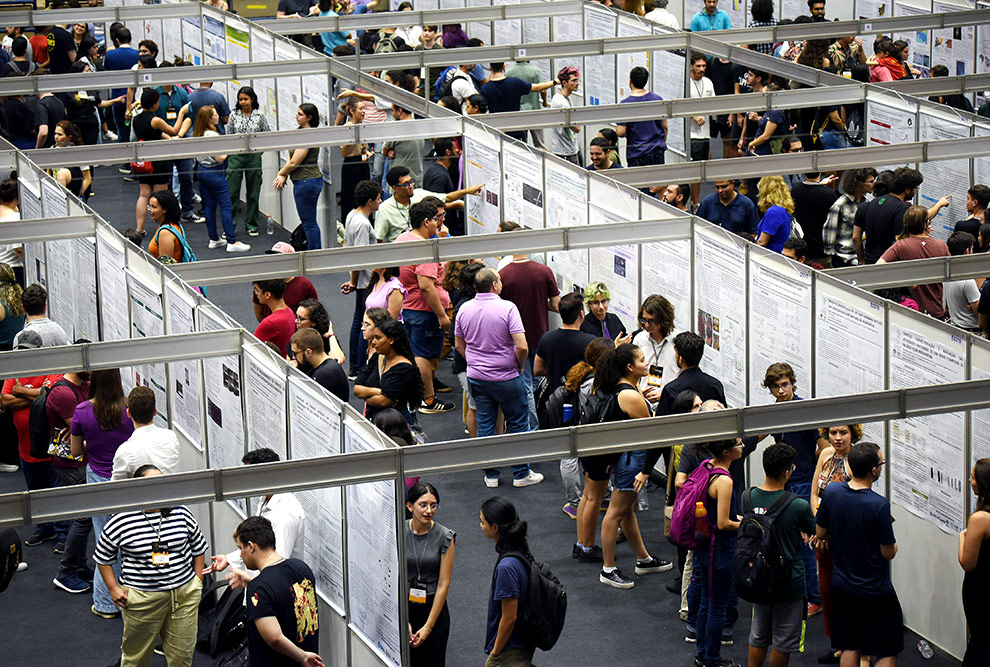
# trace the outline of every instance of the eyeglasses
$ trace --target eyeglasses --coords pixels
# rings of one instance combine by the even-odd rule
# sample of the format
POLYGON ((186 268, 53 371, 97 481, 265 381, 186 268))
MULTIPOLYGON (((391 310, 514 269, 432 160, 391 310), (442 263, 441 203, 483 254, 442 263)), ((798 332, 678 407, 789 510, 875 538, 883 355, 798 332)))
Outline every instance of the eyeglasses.
POLYGON ((638 321, 640 325, 645 326, 649 325, 653 325, 657 323, 657 320, 654 318, 640 317, 638 321))
POLYGON ((728 184, 722 185, 715 184, 713 188, 717 191, 732 189, 732 184, 728 184))
POLYGON ((789 389, 793 384, 789 381, 785 381, 780 383, 774 384, 771 388, 772 391, 783 391, 789 389))
POLYGON ((887 464, 887 462, 885 459, 884 461, 880 461, 876 467, 881 467, 887 464))
POLYGON ((291 352, 293 356, 293 357, 297 357, 305 352, 301 350, 296 350, 292 349, 291 352))
POLYGON ((415 180, 412 179, 406 182, 398 183, 396 187, 409 188, 414 188, 415 186, 415 180))
POLYGON ((446 216, 446 214, 444 210, 433 217, 432 220, 437 221, 444 221, 446 216))

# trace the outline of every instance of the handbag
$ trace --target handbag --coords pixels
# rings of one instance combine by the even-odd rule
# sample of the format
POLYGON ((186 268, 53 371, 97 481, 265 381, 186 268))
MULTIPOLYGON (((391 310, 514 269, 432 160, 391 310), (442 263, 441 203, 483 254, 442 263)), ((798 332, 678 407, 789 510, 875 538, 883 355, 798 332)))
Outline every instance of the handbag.
POLYGON ((74 456, 71 451, 69 428, 62 428, 54 433, 48 451, 47 455, 80 462, 84 460, 84 456, 74 456))
MULTIPOLYGON (((131 170, 134 174, 141 175, 148 175, 153 173, 153 162, 149 161, 137 161, 129 163, 131 170)), ((143 140, 139 140, 138 143, 143 142, 143 140)))

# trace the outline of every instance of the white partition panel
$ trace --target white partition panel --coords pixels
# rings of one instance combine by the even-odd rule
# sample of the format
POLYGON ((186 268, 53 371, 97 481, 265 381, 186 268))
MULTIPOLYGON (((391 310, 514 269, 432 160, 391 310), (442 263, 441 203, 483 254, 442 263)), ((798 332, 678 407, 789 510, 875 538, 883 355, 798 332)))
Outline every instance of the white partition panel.
MULTIPOLYGON (((589 252, 589 282, 601 281, 609 288, 611 295, 609 310, 620 318, 628 331, 634 331, 637 327, 637 320, 640 301, 639 268, 639 245, 617 245, 591 248, 589 252)), ((601 222, 612 223, 624 222, 624 218, 612 212, 601 209, 594 208, 601 222)))
MULTIPOLYGON (((516 45, 523 43, 521 19, 508 19, 508 20, 493 21, 493 27, 492 44, 497 45, 516 45)), ((509 5, 520 4, 520 0, 501 0, 499 4, 509 5)))
POLYGON ((163 41, 159 44, 163 57, 163 61, 173 62, 177 58, 182 59, 184 54, 183 48, 182 31, 182 19, 176 18, 163 19, 163 41))
MULTIPOLYGON (((919 165, 921 172, 925 179, 919 189, 919 203, 930 208, 944 195, 954 195, 950 200, 949 206, 943 208, 931 222, 931 235, 945 241, 954 230, 955 223, 967 217, 965 198, 960 191, 968 188, 970 183, 970 161, 965 159, 924 162, 919 165)), ((926 141, 969 138, 971 123, 953 110, 947 109, 922 109, 919 120, 919 140, 926 141)))
POLYGON ((698 224, 694 234, 694 283, 695 317, 692 323, 694 329, 705 341, 706 345, 701 364, 702 370, 722 380, 729 407, 747 405, 746 300, 746 251, 744 242, 738 237, 713 226, 703 228, 698 224))
POLYGON ((590 178, 589 200, 592 206, 590 220, 592 224, 601 224, 607 222, 619 222, 634 221, 639 219, 639 192, 632 188, 607 178, 590 178))
MULTIPOLYGON (((984 155, 973 160, 973 182, 983 184, 990 183, 990 156, 984 155)), ((990 136, 990 122, 974 122, 973 133, 975 137, 983 137, 990 136)))
POLYGON ((767 404, 776 401, 768 390, 761 386, 768 366, 773 363, 786 362, 793 368, 799 390, 807 398, 812 386, 812 270, 805 265, 788 260, 774 253, 762 253, 752 250, 749 259, 749 301, 748 305, 749 347, 749 404, 767 404))
MULTIPOLYGON (((674 326, 676 331, 686 331, 691 329, 692 315, 692 295, 691 284, 693 251, 691 237, 680 240, 648 243, 641 246, 641 301, 651 294, 661 294, 674 306, 674 326)), ((664 205, 652 197, 643 197, 642 202, 642 217, 646 219, 663 218, 672 214, 672 208, 664 205)))
MULTIPOLYGON (((541 17, 537 18, 528 18, 522 20, 522 40, 523 44, 547 43, 551 41, 550 23, 550 19, 546 17, 541 17)), ((555 78, 555 73, 552 69, 549 58, 530 61, 541 70, 542 80, 551 80, 555 78)))
POLYGON ((859 19, 866 19, 890 17, 892 14, 892 5, 890 0, 855 0, 854 18, 859 19))
POLYGON ((74 306, 73 339, 83 338, 92 341, 100 340, 98 309, 97 278, 94 269, 96 262, 95 237, 80 237, 72 240, 71 245, 72 254, 71 271, 73 279, 72 288, 74 306))
MULTIPOLYGON (((545 163, 545 203, 547 227, 569 227, 589 224, 588 195, 588 171, 575 166, 548 159, 545 163)), ((570 292, 576 287, 583 287, 588 281, 589 252, 586 248, 579 250, 555 250, 547 252, 547 263, 556 276, 559 288, 562 293, 570 292)))
MULTIPOLYGON (((130 338, 140 338, 165 335, 164 308, 160 276, 158 281, 148 281, 142 273, 129 268, 127 272, 127 286, 130 315, 130 338)), ((154 419, 156 425, 165 428, 169 422, 168 397, 168 388, 165 364, 140 364, 128 369, 129 373, 122 372, 126 392, 133 386, 146 386, 154 392, 157 412, 154 419)), ((137 262, 131 262, 131 267, 137 262)))
MULTIPOLYGON (((469 38, 477 38, 482 40, 484 44, 489 45, 492 43, 492 21, 477 21, 466 24, 464 28, 469 38)), ((492 0, 467 0, 466 7, 486 7, 492 5, 492 0)))
POLYGON ((247 432, 247 447, 249 451, 264 447, 271 448, 283 459, 287 458, 287 431, 286 388, 285 365, 275 358, 271 351, 259 344, 242 346, 242 355, 244 362, 244 396, 247 432))
MULTIPOLYGON (((203 446, 203 405, 202 368, 199 360, 168 363, 170 378, 170 397, 172 409, 172 426, 178 431, 196 448, 202 452, 203 446)), ((177 280, 167 280, 165 286, 166 308, 166 329, 169 335, 196 332, 196 296, 177 280)))
POLYGON ((471 235, 493 233, 497 232, 502 213, 500 152, 501 140, 497 135, 478 128, 473 128, 463 139, 464 165, 464 185, 484 185, 480 194, 465 196, 465 212, 467 233, 471 235))
MULTIPOLYGON (((969 465, 973 464, 978 459, 990 457, 990 409, 972 411, 970 415, 970 431, 971 453, 969 465)), ((970 350, 971 379, 990 379, 990 345, 985 344, 981 341, 975 341, 970 350)), ((971 502, 971 507, 975 506, 971 502)))
MULTIPOLYGON (((98 282, 99 309, 102 326, 102 341, 129 339, 129 320, 125 271, 126 261, 124 240, 109 229, 101 227, 97 230, 96 241, 98 264, 98 282)), ((27 246, 32 244, 26 244, 25 259, 27 259, 27 246)))
MULTIPOLYGON (((583 21, 578 17, 570 15, 552 17, 553 42, 559 42, 575 41, 584 39, 584 30, 583 21)), ((566 66, 574 67, 583 70, 583 59, 578 55, 553 59, 552 70, 556 78, 556 72, 566 66)), ((582 82, 581 88, 570 97, 578 96, 585 97, 584 89, 587 84, 586 77, 582 82)), ((579 104, 577 99, 571 99, 572 103, 575 107, 579 104)))
MULTIPOLYGON (((586 103, 590 105, 613 104, 617 102, 614 81, 618 78, 616 74, 616 54, 606 55, 588 56, 584 57, 583 80, 586 103)), ((613 12, 601 6, 591 4, 584 7, 584 31, 585 39, 610 39, 616 37, 617 18, 613 12)))
POLYGON ((524 145, 505 140, 502 155, 502 164, 503 220, 516 222, 529 229, 538 229, 544 227, 543 154, 524 145))

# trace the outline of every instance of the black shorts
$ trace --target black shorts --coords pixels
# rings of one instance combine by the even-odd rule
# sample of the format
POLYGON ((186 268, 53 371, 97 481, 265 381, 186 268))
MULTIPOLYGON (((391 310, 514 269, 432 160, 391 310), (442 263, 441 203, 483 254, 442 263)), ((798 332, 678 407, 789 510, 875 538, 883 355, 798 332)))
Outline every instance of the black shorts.
POLYGON ((880 658, 894 656, 903 651, 903 620, 902 611, 896 593, 892 592, 888 595, 874 598, 854 595, 833 587, 831 614, 832 645, 835 649, 860 651, 864 655, 876 656, 880 658))
POLYGON ((721 115, 713 117, 710 127, 710 134, 711 138, 729 138, 731 135, 731 129, 728 120, 728 115, 721 115))
POLYGON ((700 139, 692 138, 690 141, 690 161, 699 161, 708 160, 710 156, 710 144, 708 139, 700 139))
POLYGON ((590 480, 595 481, 607 481, 610 477, 610 468, 616 464, 619 458, 620 454, 605 454, 579 458, 582 468, 590 480))

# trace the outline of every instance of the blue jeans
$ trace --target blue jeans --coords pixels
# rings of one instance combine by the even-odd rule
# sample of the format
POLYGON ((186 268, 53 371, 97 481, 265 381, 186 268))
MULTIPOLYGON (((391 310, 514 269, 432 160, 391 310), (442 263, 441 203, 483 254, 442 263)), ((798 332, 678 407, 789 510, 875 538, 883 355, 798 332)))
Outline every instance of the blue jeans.
POLYGON ((718 543, 710 550, 705 547, 694 549, 692 584, 697 576, 700 586, 700 597, 696 623, 697 645, 697 655, 707 667, 713 667, 720 658, 721 640, 726 628, 731 629, 738 617, 737 602, 734 586, 734 575, 732 566, 733 548, 718 543))
POLYGON ((218 240, 216 208, 220 207, 222 225, 228 243, 236 243, 236 239, 232 216, 232 205, 224 168, 220 167, 200 167, 199 174, 200 192, 203 203, 203 208, 208 235, 212 241, 218 240))
MULTIPOLYGON (((478 437, 495 436, 497 415, 500 407, 504 416, 506 433, 522 433, 528 431, 528 412, 525 394, 526 388, 521 376, 512 379, 501 381, 491 381, 468 378, 469 387, 477 408, 478 437)), ((512 465, 514 479, 521 479, 529 475, 530 469, 528 464, 512 465)), ((488 467, 484 472, 487 478, 498 478, 501 469, 488 467)))
POLYGON ((533 362, 535 355, 535 351, 528 356, 526 361, 522 370, 521 376, 526 387, 527 395, 529 431, 534 431, 539 429, 539 421, 536 408, 533 390, 534 381, 533 368, 533 362))
MULTIPOLYGON (((105 613, 114 613, 118 612, 107 587, 101 575, 97 572, 93 582, 93 603, 96 610, 105 613)), ((94 536, 97 543, 111 515, 99 515, 92 517, 94 536)), ((87 466, 86 475, 86 484, 109 482, 109 478, 105 478, 97 474, 91 467, 87 466)), ((121 569, 119 555, 113 567, 114 573, 119 584, 121 580, 121 569)))
POLYGON ((832 129, 820 133, 819 138, 819 142, 823 148, 827 150, 836 149, 841 149, 850 147, 846 134, 832 129))
POLYGON ((317 207, 323 185, 322 177, 293 181, 293 194, 297 211, 307 239, 309 251, 322 248, 320 228, 317 222, 317 207))
POLYGON ((193 194, 193 179, 195 160, 192 158, 178 159, 173 161, 173 166, 177 176, 173 180, 173 192, 180 201, 181 209, 182 213, 193 213, 194 207, 193 194), (178 187, 177 191, 175 184, 177 180, 178 187))
MULTIPOLYGON (((21 459, 21 467, 27 489, 31 491, 59 487, 61 483, 52 466, 50 461, 30 462, 21 459)), ((37 525, 35 530, 44 535, 56 534, 58 542, 65 542, 70 526, 70 521, 56 521, 37 525)))
POLYGON ((368 293, 368 288, 360 288, 355 290, 355 308, 350 332, 348 354, 350 361, 350 370, 352 374, 357 374, 365 365, 367 353, 367 341, 363 338, 361 327, 365 310, 365 303, 368 293))
MULTIPOLYGON (((814 551, 805 543, 801 545, 801 558, 804 564, 806 579, 806 598, 809 603, 821 605, 821 599, 817 571, 817 562, 814 551)), ((810 504, 810 498, 811 482, 808 483, 788 484, 787 489, 810 504)))

